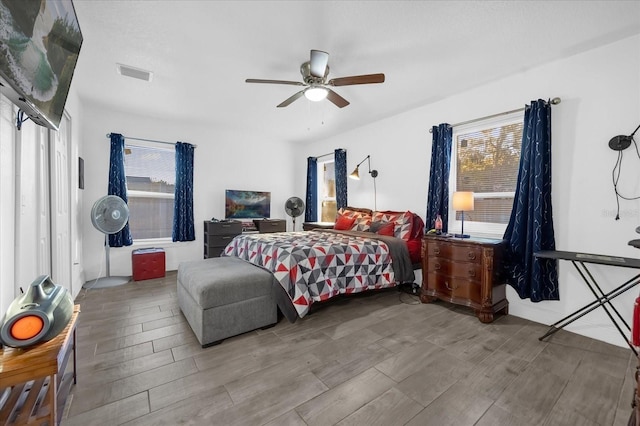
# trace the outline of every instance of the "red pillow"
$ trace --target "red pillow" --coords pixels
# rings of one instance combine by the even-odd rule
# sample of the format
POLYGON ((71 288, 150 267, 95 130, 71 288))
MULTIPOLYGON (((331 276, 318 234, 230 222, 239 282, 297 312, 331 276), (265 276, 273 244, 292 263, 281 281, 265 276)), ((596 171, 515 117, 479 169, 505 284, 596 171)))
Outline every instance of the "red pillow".
POLYGON ((351 230, 356 219, 357 218, 353 217, 350 218, 343 215, 342 215, 337 218, 337 219, 334 226, 334 229, 339 230, 351 230))
POLYGON ((376 232, 377 234, 381 235, 390 236, 394 236, 394 231, 395 225, 392 221, 380 227, 376 232))

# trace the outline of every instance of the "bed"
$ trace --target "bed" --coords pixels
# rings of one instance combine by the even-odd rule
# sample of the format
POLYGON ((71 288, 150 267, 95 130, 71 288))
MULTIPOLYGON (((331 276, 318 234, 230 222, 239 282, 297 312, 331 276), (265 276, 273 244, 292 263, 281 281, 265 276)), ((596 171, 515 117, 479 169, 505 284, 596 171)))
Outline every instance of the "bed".
POLYGON ((415 280, 414 269, 420 262, 420 247, 424 226, 420 217, 410 212, 374 212, 364 209, 345 208, 338 212, 335 229, 318 229, 309 231, 260 234, 243 234, 236 237, 227 245, 223 255, 237 257, 270 271, 277 282, 275 296, 281 311, 290 322, 303 317, 308 313, 312 303, 326 301, 338 295, 392 287, 405 283, 411 283, 415 280))

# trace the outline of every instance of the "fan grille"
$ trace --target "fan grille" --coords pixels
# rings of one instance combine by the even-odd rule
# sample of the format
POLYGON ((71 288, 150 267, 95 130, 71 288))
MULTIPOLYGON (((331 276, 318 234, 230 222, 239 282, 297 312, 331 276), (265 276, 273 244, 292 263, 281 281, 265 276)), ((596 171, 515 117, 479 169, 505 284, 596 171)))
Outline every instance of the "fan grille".
POLYGON ((129 210, 127 205, 122 198, 114 195, 108 195, 101 198, 94 203, 91 213, 91 220, 94 227, 105 234, 113 234, 118 232, 123 229, 127 222, 129 217, 129 210))
POLYGON ((304 213, 305 205, 302 199, 298 197, 290 197, 285 204, 285 210, 288 215, 294 218, 300 216, 304 213))

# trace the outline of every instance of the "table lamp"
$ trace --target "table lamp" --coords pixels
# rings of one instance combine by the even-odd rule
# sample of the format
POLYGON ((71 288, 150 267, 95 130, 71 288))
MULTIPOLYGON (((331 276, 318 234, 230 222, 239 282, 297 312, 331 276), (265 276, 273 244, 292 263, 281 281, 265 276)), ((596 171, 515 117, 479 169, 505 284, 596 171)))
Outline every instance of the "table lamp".
POLYGON ((467 191, 459 191, 453 193, 452 203, 453 209, 457 211, 461 211, 461 234, 455 234, 454 237, 461 238, 469 238, 470 235, 464 235, 464 211, 474 211, 474 193, 467 191))

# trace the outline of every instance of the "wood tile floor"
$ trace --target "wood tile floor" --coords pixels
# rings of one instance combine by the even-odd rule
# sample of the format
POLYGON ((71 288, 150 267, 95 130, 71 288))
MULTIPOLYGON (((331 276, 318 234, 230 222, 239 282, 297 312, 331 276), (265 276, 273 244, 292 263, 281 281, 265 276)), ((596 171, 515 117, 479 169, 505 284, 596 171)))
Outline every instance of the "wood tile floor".
POLYGON ((315 305, 311 314, 293 324, 282 318, 276 326, 227 339, 220 345, 202 350, 182 315, 176 300, 176 272, 169 272, 166 278, 143 281, 107 289, 83 290, 75 302, 82 305, 78 326, 78 383, 73 389, 63 413, 63 425, 386 425, 626 425, 631 409, 635 360, 630 350, 561 331, 542 343, 537 339, 548 327, 512 316, 500 316, 491 324, 481 324, 468 309, 443 303, 421 304, 417 298, 394 289, 340 298, 328 303, 315 305))

